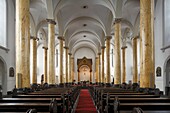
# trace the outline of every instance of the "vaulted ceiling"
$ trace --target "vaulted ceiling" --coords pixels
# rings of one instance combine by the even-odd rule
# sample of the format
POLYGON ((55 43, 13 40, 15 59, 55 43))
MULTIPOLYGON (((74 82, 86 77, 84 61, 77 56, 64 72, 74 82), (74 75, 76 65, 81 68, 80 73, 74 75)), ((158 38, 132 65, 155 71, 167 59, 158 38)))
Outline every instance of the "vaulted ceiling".
POLYGON ((101 46, 104 46, 105 36, 110 36, 114 34, 114 21, 117 17, 122 19, 122 38, 131 38, 138 35, 139 29, 139 7, 140 0, 31 0, 30 7, 30 13, 31 31, 31 35, 39 36, 42 34, 41 40, 48 41, 48 32, 46 19, 54 19, 57 23, 55 32, 56 36, 56 44, 57 42, 57 37, 62 35, 65 39, 65 45, 69 47, 70 52, 73 52, 82 47, 88 47, 96 52, 100 52, 101 46))

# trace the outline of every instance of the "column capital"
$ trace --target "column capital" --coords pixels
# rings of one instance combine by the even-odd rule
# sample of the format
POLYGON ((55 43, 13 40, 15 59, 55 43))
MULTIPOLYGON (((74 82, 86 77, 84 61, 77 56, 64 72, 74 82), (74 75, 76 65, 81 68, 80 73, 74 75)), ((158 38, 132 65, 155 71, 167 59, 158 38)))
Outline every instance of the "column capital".
POLYGON ((46 19, 46 21, 50 24, 56 25, 56 22, 52 19, 46 19))
POLYGON ((73 53, 69 53, 67 54, 71 56, 72 54, 73 53))
POLYGON ((70 48, 66 46, 63 48, 68 49, 70 48))
POLYGON ((101 46, 101 49, 105 49, 107 47, 105 46, 101 46))
POLYGON ((63 36, 58 36, 59 41, 60 40, 64 40, 63 41, 65 40, 63 36))
POLYGON ((128 46, 125 46, 121 47, 121 49, 126 49, 127 47, 128 46))
POLYGON ((105 39, 107 40, 111 40, 112 38, 112 36, 106 36, 105 39))
POLYGON ((43 46, 42 48, 46 50, 48 50, 48 47, 43 46))
POLYGON ((30 40, 31 39, 39 41, 39 38, 38 38, 34 36, 30 36, 30 40))
POLYGON ((134 39, 139 39, 141 37, 139 36, 135 36, 131 39, 133 40, 134 39))
POLYGON ((114 25, 116 23, 120 23, 122 20, 122 18, 115 18, 114 25))

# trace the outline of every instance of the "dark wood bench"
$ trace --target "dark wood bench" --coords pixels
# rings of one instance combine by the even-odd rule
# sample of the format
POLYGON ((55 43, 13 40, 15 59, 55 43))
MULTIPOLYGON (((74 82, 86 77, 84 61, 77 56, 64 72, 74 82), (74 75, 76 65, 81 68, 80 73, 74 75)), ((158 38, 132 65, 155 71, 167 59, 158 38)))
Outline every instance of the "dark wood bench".
MULTIPOLYGON (((13 101, 13 102, 10 102, 9 99, 3 99, 5 100, 3 101, 8 100, 8 102, 1 102, 0 105, 0 112, 25 112, 29 109, 31 108, 35 109, 39 112, 45 112, 56 113, 58 112, 65 113, 64 109, 62 109, 62 105, 59 103, 57 103, 56 99, 52 99, 51 101, 46 103, 46 102, 44 103, 35 101, 35 100, 31 102, 14 102, 14 99, 13 101)), ((17 99, 15 99, 15 100, 19 100, 17 99)))

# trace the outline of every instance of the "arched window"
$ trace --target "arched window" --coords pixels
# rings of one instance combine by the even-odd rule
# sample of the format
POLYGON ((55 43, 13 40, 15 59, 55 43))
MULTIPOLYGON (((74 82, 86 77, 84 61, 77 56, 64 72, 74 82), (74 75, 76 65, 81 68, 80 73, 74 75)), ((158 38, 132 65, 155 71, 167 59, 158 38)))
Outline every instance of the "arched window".
POLYGON ((0 12, 1 16, 0 21, 0 46, 6 47, 6 0, 0 0, 0 12))

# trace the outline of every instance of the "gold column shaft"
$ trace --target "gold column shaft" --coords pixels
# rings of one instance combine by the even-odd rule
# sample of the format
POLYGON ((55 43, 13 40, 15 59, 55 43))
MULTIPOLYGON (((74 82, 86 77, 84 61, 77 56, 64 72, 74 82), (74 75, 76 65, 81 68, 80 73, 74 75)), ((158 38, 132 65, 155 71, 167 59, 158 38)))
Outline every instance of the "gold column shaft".
POLYGON ((31 55, 32 59, 32 83, 37 83, 37 40, 36 42, 37 38, 34 37, 33 36, 31 41, 32 43, 32 57, 31 55))
POLYGON ((72 70, 72 66, 71 68, 72 64, 71 66, 72 61, 71 60, 71 55, 73 54, 69 53, 69 81, 71 84, 72 80, 71 74, 72 70))
POLYGON ((151 73, 152 73, 151 77, 152 75, 151 80, 150 87, 153 88, 154 88, 155 82, 155 46, 154 41, 155 43, 154 38, 154 3, 155 5, 154 0, 151 0, 151 41, 152 47, 151 45, 151 50, 152 54, 151 52, 152 56, 152 66, 151 73))
POLYGON ((106 83, 110 83, 110 41, 112 37, 111 36, 107 36, 106 39, 106 83))
POLYGON ((99 59, 100 58, 96 57, 96 81, 94 81, 98 83, 99 81, 99 59))
POLYGON ((114 83, 117 84, 121 84, 121 63, 120 65, 121 61, 120 57, 121 59, 120 54, 120 46, 121 32, 121 20, 119 19, 118 18, 115 22, 114 26, 115 30, 115 38, 114 42, 115 48, 114 49, 115 53, 114 58, 114 83))
POLYGON ((150 82, 152 78, 151 77, 153 76, 152 69, 152 51, 151 53, 152 49, 151 50, 152 46, 152 31, 151 22, 152 24, 151 19, 151 0, 147 1, 149 0, 140 0, 140 36, 142 43, 141 42, 142 46, 142 50, 143 54, 141 61, 143 62, 143 68, 142 66, 143 70, 142 74, 140 81, 140 87, 146 88, 150 87, 150 82))
POLYGON ((47 52, 48 48, 47 47, 43 47, 44 51, 44 83, 47 83, 47 52))
POLYGON ((132 39, 133 53, 133 83, 138 83, 138 72, 137 59, 137 39, 138 41, 137 37, 136 37, 132 39))
POLYGON ((97 82, 101 83, 101 53, 97 54, 99 55, 99 64, 98 68, 99 66, 99 71, 98 72, 99 76, 97 77, 99 77, 99 81, 97 82))
POLYGON ((60 82, 61 84, 64 83, 63 70, 63 42, 64 38, 62 37, 58 37, 59 41, 60 48, 59 46, 60 52, 60 82))
POLYGON ((66 63, 65 61, 66 65, 65 63, 66 67, 65 65, 66 69, 65 71, 67 72, 65 72, 66 74, 66 83, 70 82, 69 81, 68 70, 68 47, 65 47, 65 53, 66 63))
POLYGON ((55 84, 55 22, 53 20, 49 19, 46 21, 50 22, 48 24, 48 76, 47 74, 48 78, 47 80, 49 84, 55 84))
POLYGON ((71 58, 71 71, 72 69, 71 73, 72 83, 74 79, 74 58, 71 58))
POLYGON ((92 83, 92 71, 90 69, 90 83, 92 83))
POLYGON ((30 87, 30 17, 30 10, 29 12, 30 6, 30 0, 16 0, 16 88, 19 88, 30 87), (19 80, 19 75, 22 78, 20 79, 19 80))
POLYGON ((101 76, 102 74, 101 81, 103 83, 105 83, 104 70, 104 51, 105 47, 102 47, 102 70, 101 74, 102 72, 101 76))
POLYGON ((78 82, 80 82, 80 71, 78 69, 78 82))
POLYGON ((126 59, 125 61, 126 57, 126 50, 127 46, 123 47, 122 48, 122 83, 126 83, 126 59))

